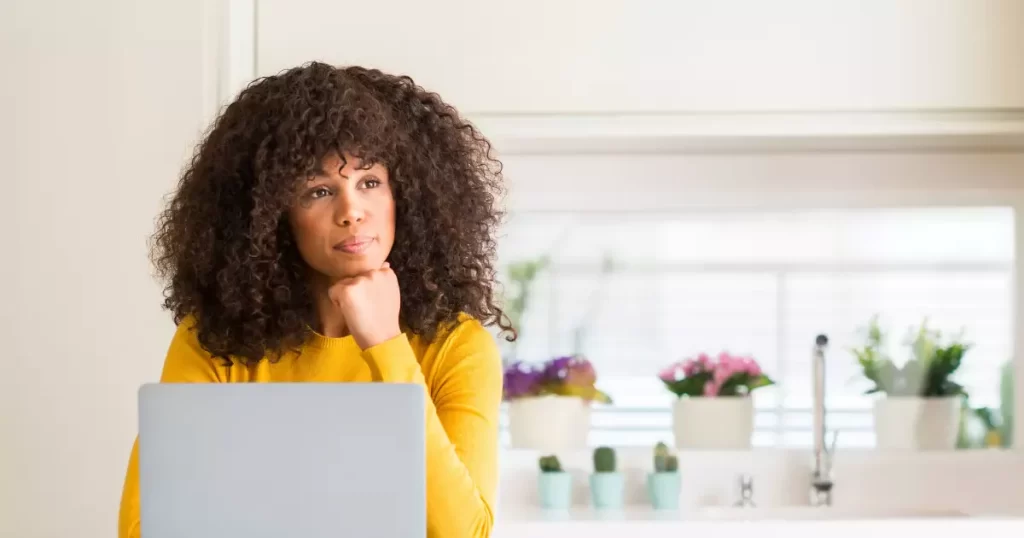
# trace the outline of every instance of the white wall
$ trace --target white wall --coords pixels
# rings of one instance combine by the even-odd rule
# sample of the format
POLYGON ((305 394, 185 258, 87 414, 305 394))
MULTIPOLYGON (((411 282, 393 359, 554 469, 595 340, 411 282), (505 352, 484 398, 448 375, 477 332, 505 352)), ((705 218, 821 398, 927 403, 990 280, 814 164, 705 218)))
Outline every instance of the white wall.
POLYGON ((139 383, 156 379, 173 329, 169 316, 162 311, 160 289, 151 277, 146 242, 164 195, 173 188, 180 168, 200 131, 207 108, 208 68, 204 58, 203 2, 195 0, 168 2, 6 0, 0 9, 1 63, 4 67, 0 128, 0 178, 2 267, 0 385, 0 537, 114 537, 120 489, 135 430, 135 396, 139 383))
POLYGON ((410 74, 469 113, 621 113, 685 111, 813 110, 1018 108, 1024 106, 1024 70, 1019 67, 1024 46, 1024 2, 1013 0, 641 0, 480 2, 471 0, 439 0, 428 2, 382 0, 357 5, 329 0, 258 0, 258 72, 265 75, 315 58, 343 64, 366 64, 410 74))

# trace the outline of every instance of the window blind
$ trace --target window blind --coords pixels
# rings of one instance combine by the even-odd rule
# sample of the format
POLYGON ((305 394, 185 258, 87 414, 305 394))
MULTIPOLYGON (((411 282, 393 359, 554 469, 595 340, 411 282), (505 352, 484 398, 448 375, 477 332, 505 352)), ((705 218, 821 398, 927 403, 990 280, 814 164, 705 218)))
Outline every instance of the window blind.
POLYGON ((536 362, 575 351, 585 354, 597 368, 600 387, 613 395, 614 405, 594 407, 591 444, 646 445, 671 438, 671 398, 655 375, 663 366, 697 353, 726 351, 753 355, 778 385, 756 390, 755 446, 811 446, 811 347, 817 334, 828 334, 827 399, 829 428, 841 428, 840 445, 873 446, 870 398, 849 348, 860 343, 860 331, 875 314, 890 337, 889 351, 899 359, 909 354, 902 342, 909 329, 922 323, 950 334, 960 332, 973 344, 956 378, 970 390, 972 406, 999 406, 999 368, 1012 357, 1013 210, 1001 207, 949 207, 699 213, 539 212, 512 214, 499 245, 501 266, 547 256, 550 263, 531 284, 530 305, 521 318, 519 343, 505 348, 507 357, 536 362))

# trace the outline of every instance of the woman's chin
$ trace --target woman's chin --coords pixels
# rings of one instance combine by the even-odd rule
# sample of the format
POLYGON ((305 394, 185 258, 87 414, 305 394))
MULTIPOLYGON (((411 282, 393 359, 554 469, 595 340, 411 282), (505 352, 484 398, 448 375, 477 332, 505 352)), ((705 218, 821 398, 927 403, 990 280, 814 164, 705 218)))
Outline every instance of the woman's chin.
POLYGON ((378 261, 375 259, 366 258, 359 260, 352 260, 342 265, 337 266, 333 272, 333 276, 340 279, 354 277, 381 268, 383 261, 378 261))

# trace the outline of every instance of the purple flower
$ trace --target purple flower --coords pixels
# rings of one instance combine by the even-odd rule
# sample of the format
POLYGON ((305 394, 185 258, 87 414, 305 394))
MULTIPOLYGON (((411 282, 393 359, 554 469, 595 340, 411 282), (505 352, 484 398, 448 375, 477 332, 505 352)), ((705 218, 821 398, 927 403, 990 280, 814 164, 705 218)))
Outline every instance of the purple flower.
POLYGON ((558 384, 563 383, 568 376, 573 357, 566 356, 564 357, 558 357, 550 360, 543 366, 543 375, 545 382, 549 383, 558 384))
POLYGON ((508 400, 526 397, 549 395, 572 396, 579 397, 589 401, 611 402, 610 397, 595 387, 596 372, 592 364, 585 357, 565 356, 550 360, 541 365, 532 365, 522 362, 513 363, 504 371, 504 386, 503 399, 508 400))
POLYGON ((544 373, 544 378, 547 383, 556 384, 562 384, 583 387, 593 386, 596 382, 596 373, 591 363, 586 358, 575 356, 566 356, 553 359, 547 363, 544 373))
POLYGON ((544 374, 543 370, 535 368, 524 362, 519 361, 509 366, 504 373, 504 385, 503 396, 506 400, 539 394, 543 380, 544 374))

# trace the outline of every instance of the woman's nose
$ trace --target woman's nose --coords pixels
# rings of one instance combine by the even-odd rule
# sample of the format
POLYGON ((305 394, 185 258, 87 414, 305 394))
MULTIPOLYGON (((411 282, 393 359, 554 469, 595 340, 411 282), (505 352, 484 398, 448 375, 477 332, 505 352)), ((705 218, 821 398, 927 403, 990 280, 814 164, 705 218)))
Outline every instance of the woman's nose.
POLYGON ((336 222, 342 226, 348 226, 362 221, 365 216, 365 212, 360 202, 356 197, 344 194, 337 197, 338 205, 336 212, 336 222))

